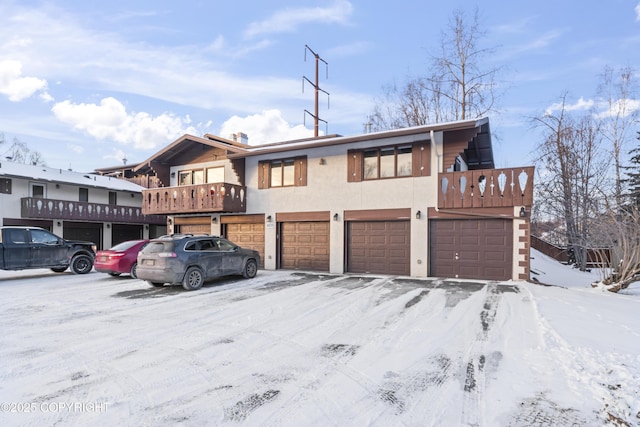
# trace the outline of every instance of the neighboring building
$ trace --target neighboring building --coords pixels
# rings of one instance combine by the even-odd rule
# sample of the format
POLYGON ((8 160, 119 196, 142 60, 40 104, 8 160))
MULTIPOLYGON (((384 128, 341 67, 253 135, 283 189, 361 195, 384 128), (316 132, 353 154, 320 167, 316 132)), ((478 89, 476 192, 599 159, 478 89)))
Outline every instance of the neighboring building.
POLYGON ((144 215, 141 209, 142 193, 143 187, 121 179, 48 167, 1 161, 0 166, 0 217, 1 225, 22 225, 39 226, 67 239, 85 240, 94 242, 99 249, 108 248, 124 240, 137 239, 164 234, 166 230, 164 215, 144 215))
POLYGON ((131 170, 136 175, 152 175, 158 180, 159 188, 143 189, 142 213, 156 215, 166 214, 169 232, 205 232, 225 236, 241 245, 260 251, 266 269, 301 269, 338 273, 342 272, 503 280, 529 278, 530 214, 533 196, 533 167, 495 169, 488 118, 408 128, 349 137, 331 136, 250 147, 240 141, 247 138, 242 134, 227 139, 205 134, 203 138, 185 135, 131 170))

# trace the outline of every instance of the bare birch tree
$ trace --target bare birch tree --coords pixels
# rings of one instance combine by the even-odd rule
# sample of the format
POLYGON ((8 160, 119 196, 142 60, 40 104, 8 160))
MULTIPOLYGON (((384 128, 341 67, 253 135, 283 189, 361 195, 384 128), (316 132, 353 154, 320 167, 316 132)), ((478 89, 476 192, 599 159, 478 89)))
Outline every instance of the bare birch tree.
POLYGON ((617 208, 621 207, 624 203, 624 185, 625 179, 623 178, 625 147, 631 137, 630 132, 632 125, 637 121, 640 111, 634 104, 638 101, 634 99, 636 84, 633 77, 634 73, 630 67, 621 68, 616 75, 612 67, 607 66, 604 70, 598 90, 598 96, 604 110, 598 114, 602 124, 602 135, 609 144, 612 157, 615 180, 613 197, 617 208))
POLYGON ((600 264, 601 280, 606 289, 612 292, 617 292, 628 287, 632 283, 640 279, 640 208, 636 205, 631 205, 619 211, 609 211, 607 215, 601 216, 594 225, 593 230, 594 235, 605 244, 594 250, 600 264))
POLYGON ((568 249, 574 255, 576 264, 583 271, 587 266, 587 248, 591 245, 590 226, 592 219, 599 211, 603 202, 601 195, 608 164, 601 152, 601 136, 598 124, 589 114, 579 118, 572 117, 566 109, 566 95, 564 95, 557 112, 547 112, 543 116, 534 119, 534 123, 543 129, 544 138, 538 148, 538 157, 535 162, 538 173, 536 202, 545 217, 563 219, 564 235, 568 249))
POLYGON ((430 63, 430 71, 424 76, 409 78, 402 86, 392 85, 386 88, 383 98, 377 101, 371 120, 375 130, 380 130, 475 118, 487 115, 494 110, 497 97, 496 89, 499 67, 485 67, 484 63, 489 59, 493 49, 480 47, 480 43, 485 34, 480 27, 477 8, 472 18, 468 18, 463 10, 455 10, 447 28, 442 32, 438 53, 432 56, 430 63))
MULTIPOLYGON (((46 163, 41 153, 35 150, 31 150, 25 142, 19 140, 18 138, 14 137, 12 143, 3 154, 5 158, 15 163, 31 164, 45 166, 46 163)), ((0 133, 0 146, 4 146, 8 144, 3 133, 0 133)))

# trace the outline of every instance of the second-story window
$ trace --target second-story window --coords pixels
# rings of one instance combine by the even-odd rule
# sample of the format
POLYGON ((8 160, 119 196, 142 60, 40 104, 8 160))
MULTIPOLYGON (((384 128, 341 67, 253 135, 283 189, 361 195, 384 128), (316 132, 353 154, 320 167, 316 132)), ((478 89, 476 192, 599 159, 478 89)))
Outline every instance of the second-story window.
POLYGON ((365 150, 363 154, 363 167, 365 180, 374 179, 389 178, 407 176, 412 176, 412 146, 400 146, 398 147, 392 147, 369 150, 365 150))
POLYGON ((430 145, 428 141, 421 141, 410 144, 376 148, 349 150, 347 158, 348 182, 359 182, 365 180, 372 180, 405 177, 415 177, 430 176, 430 168, 431 156, 430 145))
POLYGON ((88 188, 79 188, 79 201, 82 202, 88 202, 88 188))
POLYGON ((224 167, 210 167, 212 168, 207 168, 207 175, 206 179, 207 179, 206 183, 221 183, 225 182, 224 179, 224 167))
POLYGON ((109 194, 109 204, 113 205, 117 205, 117 192, 114 192, 110 191, 109 194))
POLYGON ((297 158, 282 159, 259 162, 259 166, 258 180, 259 178, 258 188, 263 189, 277 187, 307 186, 307 157, 295 157, 297 158))
POLYGON ((178 172, 178 186, 189 185, 196 185, 205 183, 204 176, 204 170, 200 169, 201 170, 187 170, 178 172))
POLYGON ((276 187, 295 186, 294 174, 295 162, 293 159, 288 159, 286 160, 280 160, 271 162, 270 168, 271 174, 271 187, 276 187))
POLYGON ((31 184, 31 197, 36 198, 44 198, 45 196, 45 186, 40 184, 31 184))

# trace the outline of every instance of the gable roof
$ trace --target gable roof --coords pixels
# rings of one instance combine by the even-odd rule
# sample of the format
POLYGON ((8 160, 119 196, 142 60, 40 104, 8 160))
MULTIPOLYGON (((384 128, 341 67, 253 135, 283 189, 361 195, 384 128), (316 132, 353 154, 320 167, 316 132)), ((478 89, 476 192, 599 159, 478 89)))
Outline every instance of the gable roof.
POLYGON ((203 145, 215 148, 219 148, 228 153, 243 153, 248 145, 209 134, 205 134, 205 136, 201 137, 185 134, 164 148, 133 168, 133 171, 137 173, 144 173, 152 169, 152 163, 170 164, 172 159, 189 152, 197 145, 203 145))

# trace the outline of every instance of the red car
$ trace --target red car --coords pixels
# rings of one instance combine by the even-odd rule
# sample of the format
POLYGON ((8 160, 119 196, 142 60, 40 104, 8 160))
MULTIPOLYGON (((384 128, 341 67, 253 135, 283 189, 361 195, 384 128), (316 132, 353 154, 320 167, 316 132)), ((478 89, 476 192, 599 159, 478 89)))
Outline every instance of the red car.
POLYGON ((132 240, 119 243, 110 249, 97 251, 95 259, 94 266, 96 271, 109 274, 113 276, 118 276, 123 273, 130 274, 132 278, 137 279, 137 256, 139 251, 146 246, 149 240, 132 240))

